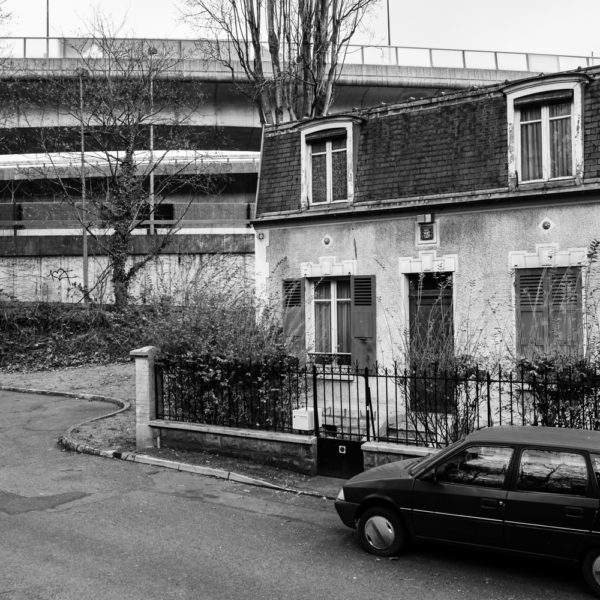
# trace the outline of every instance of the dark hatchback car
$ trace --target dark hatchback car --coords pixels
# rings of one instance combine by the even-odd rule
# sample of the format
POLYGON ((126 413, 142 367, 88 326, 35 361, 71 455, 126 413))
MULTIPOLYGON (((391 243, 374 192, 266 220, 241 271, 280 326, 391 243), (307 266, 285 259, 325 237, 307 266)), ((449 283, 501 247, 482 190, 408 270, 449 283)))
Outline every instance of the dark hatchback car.
POLYGON ((396 555, 411 539, 453 543, 580 562, 585 580, 594 593, 600 597, 600 432, 555 428, 529 427, 492 427, 472 433, 463 440, 427 457, 396 462, 373 468, 350 479, 339 493, 335 506, 344 524, 357 529, 360 543, 367 551, 380 556, 396 555))

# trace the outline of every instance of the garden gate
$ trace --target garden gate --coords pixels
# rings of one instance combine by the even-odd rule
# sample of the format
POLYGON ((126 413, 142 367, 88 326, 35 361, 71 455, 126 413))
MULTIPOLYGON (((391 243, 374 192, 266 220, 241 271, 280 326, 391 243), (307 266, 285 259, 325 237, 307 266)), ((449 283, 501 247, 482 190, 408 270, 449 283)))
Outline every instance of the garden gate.
POLYGON ((344 478, 350 477, 365 470, 361 445, 375 436, 375 429, 368 377, 355 372, 352 377, 339 374, 336 379, 331 372, 318 371, 313 365, 314 428, 317 438, 317 471, 319 475, 344 478))

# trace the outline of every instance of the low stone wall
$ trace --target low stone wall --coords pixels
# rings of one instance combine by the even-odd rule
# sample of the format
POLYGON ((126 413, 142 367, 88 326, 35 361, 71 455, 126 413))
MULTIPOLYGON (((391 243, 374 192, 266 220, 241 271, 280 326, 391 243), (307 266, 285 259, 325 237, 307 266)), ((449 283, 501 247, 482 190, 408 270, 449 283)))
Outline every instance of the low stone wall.
POLYGON ((380 442, 365 442, 361 447, 363 454, 365 470, 377 466, 391 462, 416 457, 421 457, 437 451, 436 449, 396 444, 380 442))
POLYGON ((315 475, 317 471, 316 452, 316 436, 291 434, 186 423, 177 423, 159 420, 153 420, 148 423, 155 437, 159 439, 162 446, 189 450, 213 452, 224 455, 248 459, 257 463, 268 464, 309 475, 315 475))

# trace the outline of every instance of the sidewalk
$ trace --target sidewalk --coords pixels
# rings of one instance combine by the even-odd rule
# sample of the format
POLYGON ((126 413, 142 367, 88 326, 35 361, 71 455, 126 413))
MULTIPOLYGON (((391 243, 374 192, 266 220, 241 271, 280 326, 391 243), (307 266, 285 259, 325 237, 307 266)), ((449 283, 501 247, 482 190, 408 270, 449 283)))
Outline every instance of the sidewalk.
POLYGON ((185 452, 164 448, 138 452, 135 448, 135 396, 133 364, 125 363, 116 365, 101 365, 41 372, 21 373, 0 372, 0 389, 22 392, 66 396, 83 400, 107 402, 107 414, 97 419, 84 423, 75 424, 57 440, 67 449, 113 459, 125 460, 209 476, 236 482, 331 499, 335 498, 345 480, 322 476, 310 477, 275 467, 253 463, 245 460, 199 452, 185 452))

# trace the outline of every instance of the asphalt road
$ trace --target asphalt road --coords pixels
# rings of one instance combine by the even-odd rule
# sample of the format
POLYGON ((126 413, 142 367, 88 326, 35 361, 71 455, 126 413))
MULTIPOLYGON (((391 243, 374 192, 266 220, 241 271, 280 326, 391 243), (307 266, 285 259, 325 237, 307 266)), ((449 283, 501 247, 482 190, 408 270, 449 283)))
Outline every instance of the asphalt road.
POLYGON ((398 560, 378 559, 359 550, 352 533, 339 522, 331 501, 244 485, 139 464, 61 451, 55 441, 69 426, 108 411, 106 405, 79 400, 0 392, 0 600, 45 600, 290 599, 334 598, 345 599, 443 600, 520 599, 566 600, 589 597, 576 569, 547 563, 510 559, 491 554, 425 547, 415 548, 398 560))

